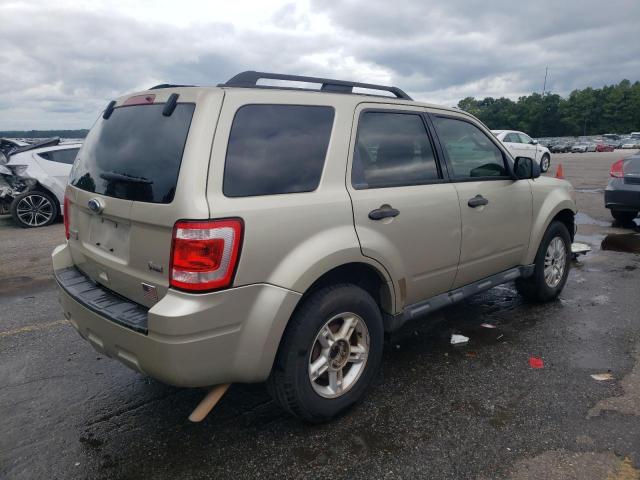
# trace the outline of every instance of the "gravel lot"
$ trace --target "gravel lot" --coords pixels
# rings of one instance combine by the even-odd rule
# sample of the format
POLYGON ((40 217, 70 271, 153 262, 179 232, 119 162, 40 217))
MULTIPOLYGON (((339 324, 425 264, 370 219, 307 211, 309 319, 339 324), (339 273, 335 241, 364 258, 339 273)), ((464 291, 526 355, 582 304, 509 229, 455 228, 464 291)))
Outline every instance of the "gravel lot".
POLYGON ((640 479, 640 314, 640 255, 628 251, 638 247, 639 225, 615 226, 602 202, 610 163, 633 152, 554 154, 550 174, 562 162, 565 175, 576 186, 579 206, 579 239, 591 244, 595 250, 575 263, 561 300, 545 305, 524 304, 511 285, 503 286, 408 326, 387 346, 382 371, 363 403, 331 424, 310 427, 287 416, 274 405, 261 385, 233 385, 211 415, 201 424, 191 424, 186 417, 201 398, 203 391, 172 388, 144 377, 95 352, 63 319, 51 273, 49 253, 64 237, 61 223, 38 230, 19 230, 6 218, 0 218, 0 479, 67 478, 327 478, 640 479), (458 349, 448 344, 452 331, 470 337, 470 343, 458 349), (544 369, 531 369, 527 360, 533 355, 544 359, 544 369), (610 373, 614 380, 595 381, 591 374, 610 373), (495 324, 496 330, 479 327, 482 322, 495 324))

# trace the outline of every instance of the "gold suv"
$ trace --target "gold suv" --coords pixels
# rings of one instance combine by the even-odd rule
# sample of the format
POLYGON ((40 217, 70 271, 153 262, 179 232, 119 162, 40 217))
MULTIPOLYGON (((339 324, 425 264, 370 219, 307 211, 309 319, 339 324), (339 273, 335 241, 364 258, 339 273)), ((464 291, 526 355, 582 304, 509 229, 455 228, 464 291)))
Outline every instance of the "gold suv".
POLYGON ((384 336, 415 317, 428 321, 430 312, 497 285, 515 280, 518 290, 530 300, 552 301, 564 287, 568 274, 576 208, 570 183, 540 176, 539 164, 526 157, 514 158, 479 120, 460 110, 416 102, 399 88, 334 80, 245 71, 217 87, 161 85, 111 101, 87 136, 73 167, 63 207, 67 242, 54 250, 53 263, 65 315, 83 338, 100 351, 138 371, 172 385, 198 387, 267 381, 274 398, 289 412, 308 421, 327 421, 361 398, 380 365, 384 336))

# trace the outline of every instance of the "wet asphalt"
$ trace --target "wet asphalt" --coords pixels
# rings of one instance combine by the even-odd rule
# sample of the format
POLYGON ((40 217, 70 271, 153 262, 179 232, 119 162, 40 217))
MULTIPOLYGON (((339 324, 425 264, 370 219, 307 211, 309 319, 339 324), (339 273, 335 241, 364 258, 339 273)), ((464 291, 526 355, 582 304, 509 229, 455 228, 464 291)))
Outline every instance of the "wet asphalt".
POLYGON ((50 269, 49 253, 64 235, 60 224, 37 230, 17 230, 7 218, 0 218, 0 479, 281 478, 512 478, 639 479, 640 459, 640 271, 639 224, 614 225, 602 204, 610 163, 629 152, 553 155, 552 172, 561 161, 567 178, 575 184, 580 209, 578 239, 592 245, 593 251, 575 262, 567 285, 559 300, 545 305, 525 304, 510 283, 408 325, 386 345, 382 370, 362 403, 329 425, 309 426, 286 415, 270 399, 262 385, 233 385, 214 411, 200 424, 191 424, 186 418, 203 395, 203 391, 173 388, 136 373, 94 351, 63 319, 50 269), (449 345, 452 332, 470 337, 464 346, 449 345), (533 369, 529 363, 531 357, 541 358, 544 368, 533 369), (590 375, 608 373, 612 380, 595 381, 590 375))

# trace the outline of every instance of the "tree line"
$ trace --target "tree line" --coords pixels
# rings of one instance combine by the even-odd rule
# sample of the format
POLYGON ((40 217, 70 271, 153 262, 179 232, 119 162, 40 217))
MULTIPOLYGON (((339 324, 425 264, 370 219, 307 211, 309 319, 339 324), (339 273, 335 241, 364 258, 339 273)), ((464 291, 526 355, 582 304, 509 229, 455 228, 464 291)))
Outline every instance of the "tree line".
POLYGON ((608 133, 628 133, 632 131, 640 131, 640 82, 633 83, 626 79, 617 84, 594 89, 590 87, 572 91, 567 98, 551 93, 540 94, 536 93, 521 97, 516 101, 505 98, 497 98, 488 97, 478 101, 472 97, 465 98, 458 103, 459 108, 474 115, 492 129, 510 129, 523 131, 534 137, 547 137, 593 135, 608 133))
MULTIPOLYGON (((458 104, 459 108, 474 115, 492 129, 511 129, 523 131, 534 137, 545 137, 595 135, 606 133, 628 133, 632 131, 640 131, 640 81, 632 83, 625 79, 617 84, 594 89, 590 87, 572 91, 567 98, 551 93, 540 94, 536 93, 521 97, 516 101, 503 97, 499 98, 487 97, 480 100, 470 97, 462 99, 458 104)), ((85 138, 88 132, 87 128, 75 130, 52 130, 0 131, 0 137, 41 138, 57 136, 64 138, 85 138)))

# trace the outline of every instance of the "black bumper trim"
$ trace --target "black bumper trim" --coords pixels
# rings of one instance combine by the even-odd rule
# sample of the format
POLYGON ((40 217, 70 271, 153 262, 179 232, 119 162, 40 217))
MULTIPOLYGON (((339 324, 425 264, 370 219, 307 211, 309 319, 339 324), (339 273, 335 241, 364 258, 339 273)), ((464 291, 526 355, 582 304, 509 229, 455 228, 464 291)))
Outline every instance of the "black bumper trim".
POLYGON ((77 302, 108 320, 125 327, 146 335, 148 331, 148 308, 123 298, 104 287, 94 282, 76 268, 72 267, 54 271, 57 282, 62 289, 77 302))

